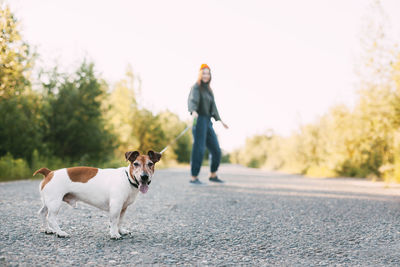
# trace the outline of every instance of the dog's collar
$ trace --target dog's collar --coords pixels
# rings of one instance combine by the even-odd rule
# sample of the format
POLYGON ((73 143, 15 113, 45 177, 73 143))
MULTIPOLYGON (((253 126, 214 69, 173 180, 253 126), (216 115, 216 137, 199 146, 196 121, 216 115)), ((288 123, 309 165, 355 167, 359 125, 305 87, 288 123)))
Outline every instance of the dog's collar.
POLYGON ((130 178, 129 179, 129 175, 127 171, 125 169, 125 172, 127 176, 129 183, 136 188, 138 188, 138 184, 139 184, 136 178, 134 177, 133 177, 136 183, 136 184, 132 182, 130 178))

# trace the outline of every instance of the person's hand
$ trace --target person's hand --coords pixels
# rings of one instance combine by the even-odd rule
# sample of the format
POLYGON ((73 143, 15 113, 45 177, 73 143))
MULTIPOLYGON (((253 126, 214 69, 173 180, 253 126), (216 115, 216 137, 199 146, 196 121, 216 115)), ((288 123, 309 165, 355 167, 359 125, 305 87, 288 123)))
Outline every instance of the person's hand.
POLYGON ((229 129, 229 126, 222 121, 221 122, 222 124, 225 129, 229 129))
POLYGON ((198 113, 195 111, 193 111, 192 114, 192 118, 195 119, 198 117, 198 113))

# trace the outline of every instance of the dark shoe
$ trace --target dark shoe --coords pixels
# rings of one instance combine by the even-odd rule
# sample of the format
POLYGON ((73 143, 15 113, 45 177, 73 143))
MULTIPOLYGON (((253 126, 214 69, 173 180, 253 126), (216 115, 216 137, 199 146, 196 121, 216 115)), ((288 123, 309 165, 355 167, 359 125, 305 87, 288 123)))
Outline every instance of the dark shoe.
POLYGON ((217 177, 210 177, 209 180, 210 182, 223 183, 225 182, 221 180, 217 177))
POLYGON ((194 179, 196 180, 190 180, 190 183, 193 184, 198 184, 196 185, 204 184, 198 179, 194 179))

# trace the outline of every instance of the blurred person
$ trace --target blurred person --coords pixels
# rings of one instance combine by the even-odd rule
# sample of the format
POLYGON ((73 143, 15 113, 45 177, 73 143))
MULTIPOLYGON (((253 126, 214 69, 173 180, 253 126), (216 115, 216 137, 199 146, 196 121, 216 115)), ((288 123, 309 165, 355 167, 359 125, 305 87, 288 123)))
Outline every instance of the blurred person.
POLYGON ((221 158, 221 151, 218 140, 213 128, 212 117, 217 121, 220 121, 225 128, 230 128, 221 120, 215 101, 213 91, 210 86, 211 78, 211 74, 210 67, 206 64, 202 64, 199 71, 198 79, 191 89, 188 100, 188 110, 192 116, 193 120, 193 126, 192 130, 194 142, 193 143, 191 158, 191 178, 190 183, 197 184, 203 184, 198 178, 204 155, 206 146, 211 155, 210 170, 210 174, 209 181, 220 183, 224 182, 218 178, 217 173, 221 158))

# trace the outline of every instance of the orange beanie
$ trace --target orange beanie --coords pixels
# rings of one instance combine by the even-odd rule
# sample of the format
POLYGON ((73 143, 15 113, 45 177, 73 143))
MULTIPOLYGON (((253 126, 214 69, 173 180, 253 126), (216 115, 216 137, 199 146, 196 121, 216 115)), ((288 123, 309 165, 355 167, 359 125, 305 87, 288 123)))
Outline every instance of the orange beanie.
POLYGON ((206 64, 202 64, 200 68, 200 70, 207 68, 210 69, 210 67, 206 64))

